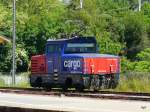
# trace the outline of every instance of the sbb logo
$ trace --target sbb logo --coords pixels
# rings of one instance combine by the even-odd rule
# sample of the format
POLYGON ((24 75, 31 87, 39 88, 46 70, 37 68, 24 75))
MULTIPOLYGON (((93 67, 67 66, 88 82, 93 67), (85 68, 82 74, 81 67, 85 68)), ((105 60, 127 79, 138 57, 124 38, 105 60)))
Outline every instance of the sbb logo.
POLYGON ((73 70, 78 70, 76 69, 81 67, 81 63, 80 60, 67 60, 65 61, 64 62, 64 67, 71 68, 73 68, 73 70))

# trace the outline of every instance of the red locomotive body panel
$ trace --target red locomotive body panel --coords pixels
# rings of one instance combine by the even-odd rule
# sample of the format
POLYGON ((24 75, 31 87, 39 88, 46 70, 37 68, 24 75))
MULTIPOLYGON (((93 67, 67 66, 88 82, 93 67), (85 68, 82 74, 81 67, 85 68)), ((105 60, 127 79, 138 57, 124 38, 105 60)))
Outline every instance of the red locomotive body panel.
POLYGON ((119 70, 120 68, 119 64, 120 60, 119 58, 113 58, 109 57, 111 58, 107 57, 109 58, 104 57, 101 57, 97 58, 85 58, 84 61, 84 74, 89 74, 94 75, 94 74, 98 75, 96 74, 102 74, 100 75, 104 74, 108 75, 106 74, 113 74, 118 73, 121 71, 119 70))
POLYGON ((47 69, 46 60, 46 56, 44 55, 38 55, 36 56, 32 56, 31 61, 31 70, 32 74, 43 74, 47 73, 47 69))

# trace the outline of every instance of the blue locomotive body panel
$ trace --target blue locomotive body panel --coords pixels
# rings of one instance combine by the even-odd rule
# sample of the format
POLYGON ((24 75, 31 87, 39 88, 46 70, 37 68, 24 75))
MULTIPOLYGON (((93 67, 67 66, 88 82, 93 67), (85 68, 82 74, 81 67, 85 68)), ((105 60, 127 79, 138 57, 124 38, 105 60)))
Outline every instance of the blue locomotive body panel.
POLYGON ((63 56, 62 61, 62 70, 61 68, 62 73, 66 74, 70 73, 81 74, 83 73, 83 63, 82 58, 76 57, 71 56, 73 57, 71 57, 63 56))
POLYGON ((75 54, 77 53, 64 53, 66 52, 65 49, 67 48, 67 44, 70 43, 70 47, 72 42, 73 46, 75 43, 77 46, 83 43, 86 45, 86 43, 89 44, 93 44, 96 49, 96 42, 95 38, 91 38, 89 37, 87 38, 78 38, 68 39, 52 40, 48 40, 46 46, 46 54, 48 74, 56 73, 61 74, 66 74, 70 73, 75 74, 82 74, 83 72, 83 58, 85 57, 81 55, 83 54, 77 55, 75 54))

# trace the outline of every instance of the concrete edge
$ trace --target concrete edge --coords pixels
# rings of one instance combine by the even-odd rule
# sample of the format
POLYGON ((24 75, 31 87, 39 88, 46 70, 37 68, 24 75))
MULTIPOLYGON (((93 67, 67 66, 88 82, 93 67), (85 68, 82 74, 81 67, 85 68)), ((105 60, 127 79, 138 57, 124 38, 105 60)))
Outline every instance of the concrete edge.
POLYGON ((27 108, 15 107, 1 106, 0 106, 0 112, 67 112, 65 111, 60 111, 54 110, 50 110, 36 109, 27 108))

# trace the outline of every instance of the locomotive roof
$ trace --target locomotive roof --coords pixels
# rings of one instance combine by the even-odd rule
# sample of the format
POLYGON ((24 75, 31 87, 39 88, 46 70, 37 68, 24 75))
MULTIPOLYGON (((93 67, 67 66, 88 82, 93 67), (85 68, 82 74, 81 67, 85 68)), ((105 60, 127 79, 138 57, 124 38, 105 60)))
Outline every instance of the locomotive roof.
POLYGON ((92 42, 96 43, 96 41, 95 37, 73 37, 75 38, 65 39, 48 39, 47 42, 50 43, 62 43, 66 42, 77 43, 75 42, 84 43, 82 42, 94 43, 92 42))
POLYGON ((64 56, 74 57, 74 56, 78 57, 91 58, 95 57, 96 58, 119 58, 119 56, 109 54, 105 54, 91 53, 80 53, 76 54, 64 54, 64 56))

